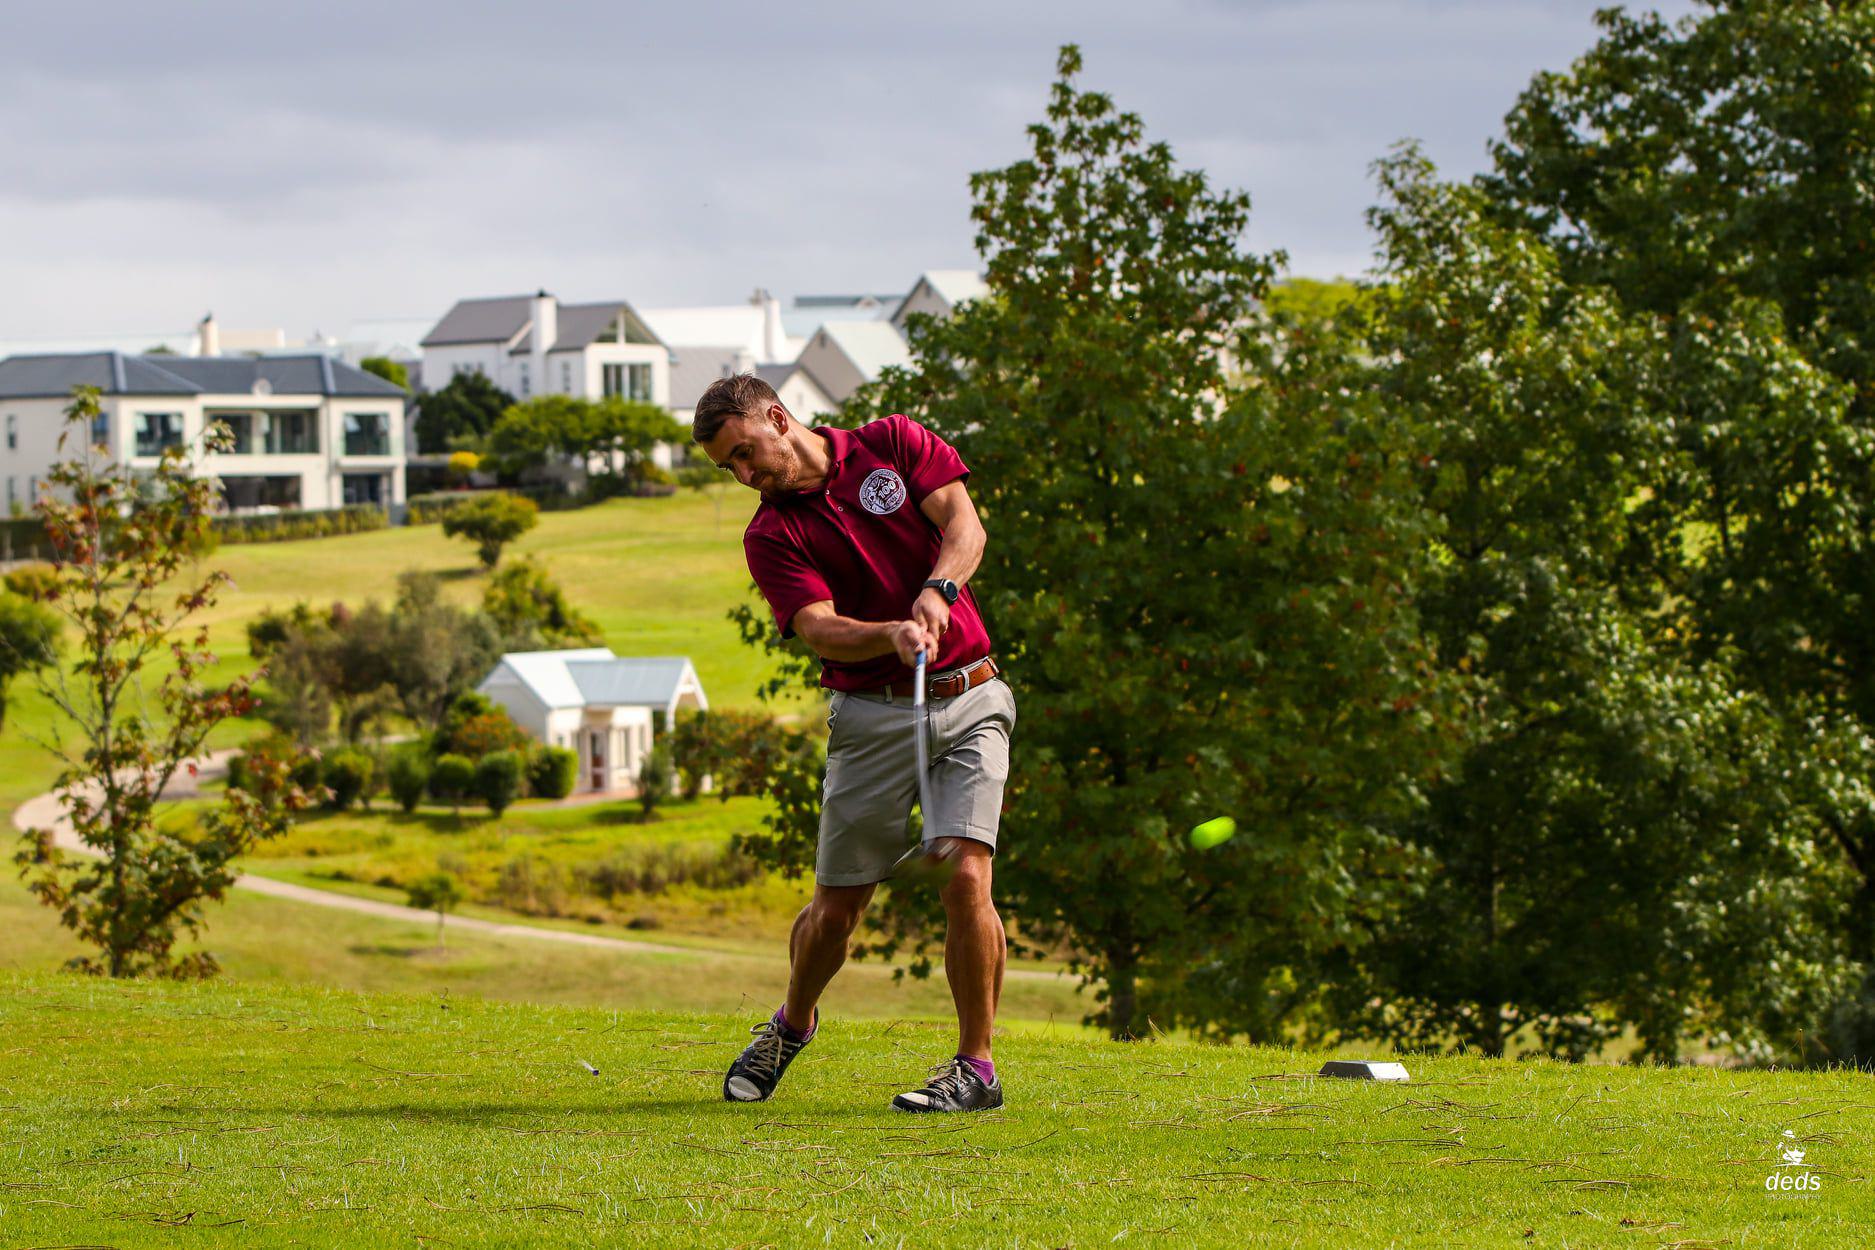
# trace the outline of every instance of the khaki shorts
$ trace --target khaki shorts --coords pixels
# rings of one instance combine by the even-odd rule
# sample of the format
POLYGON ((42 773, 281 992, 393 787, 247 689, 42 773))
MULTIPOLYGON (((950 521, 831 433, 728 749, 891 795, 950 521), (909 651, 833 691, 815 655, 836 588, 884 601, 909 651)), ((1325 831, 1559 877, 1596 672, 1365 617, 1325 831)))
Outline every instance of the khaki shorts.
MULTIPOLYGON (((911 848, 907 823, 918 796, 912 698, 873 693, 835 692, 831 702, 827 768, 823 786, 816 866, 816 881, 831 886, 870 884, 888 878, 895 863, 911 848)), ((995 848, 1017 709, 1010 686, 1000 678, 993 678, 955 697, 928 699, 931 812, 924 815, 924 840, 959 835, 995 848)))

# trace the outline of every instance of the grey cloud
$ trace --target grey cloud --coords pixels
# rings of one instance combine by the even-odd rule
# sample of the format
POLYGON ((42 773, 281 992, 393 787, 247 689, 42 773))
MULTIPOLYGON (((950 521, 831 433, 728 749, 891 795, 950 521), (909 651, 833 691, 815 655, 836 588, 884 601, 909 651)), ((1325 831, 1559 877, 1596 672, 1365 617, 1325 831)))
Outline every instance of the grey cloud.
POLYGON ((341 330, 354 318, 439 312, 456 296, 549 287, 572 299, 622 295, 644 304, 734 300, 759 283, 781 291, 894 288, 922 267, 972 264, 967 175, 1021 155, 1024 126, 1041 114, 1059 42, 1083 44, 1086 86, 1110 92, 1218 184, 1249 188, 1255 204, 1251 245, 1288 248, 1296 272, 1351 272, 1366 262, 1367 166, 1401 135, 1420 136, 1441 165, 1462 173, 1482 164, 1485 142, 1533 69, 1563 65, 1592 39, 1592 0, 1338 0, 1331 2, 1032 3, 719 5, 339 3, 301 9, 246 4, 15 6, 0 44, 0 291, 0 337, 54 336, 175 325, 211 306, 230 323, 341 330))

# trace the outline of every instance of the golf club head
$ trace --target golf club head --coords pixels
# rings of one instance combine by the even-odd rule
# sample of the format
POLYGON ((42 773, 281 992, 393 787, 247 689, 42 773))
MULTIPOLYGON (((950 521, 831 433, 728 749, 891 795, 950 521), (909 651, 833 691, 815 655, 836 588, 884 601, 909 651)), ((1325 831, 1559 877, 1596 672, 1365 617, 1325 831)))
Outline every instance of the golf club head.
POLYGON ((921 842, 913 846, 894 863, 887 878, 897 883, 944 885, 955 873, 959 863, 949 847, 941 844, 945 841, 940 839, 931 843, 921 842))

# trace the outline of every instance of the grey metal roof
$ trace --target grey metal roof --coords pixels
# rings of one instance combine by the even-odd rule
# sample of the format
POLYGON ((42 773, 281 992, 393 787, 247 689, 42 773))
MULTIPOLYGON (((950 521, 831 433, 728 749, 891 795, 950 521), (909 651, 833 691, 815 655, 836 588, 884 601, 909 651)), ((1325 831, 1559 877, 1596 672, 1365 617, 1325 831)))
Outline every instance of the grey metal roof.
POLYGON ((533 295, 459 300, 421 341, 421 346, 498 342, 505 343, 526 326, 530 320, 533 295))
POLYGON ((670 408, 677 410, 693 409, 703 393, 711 383, 736 371, 749 363, 745 349, 737 345, 685 346, 676 349, 670 366, 669 381, 670 408))
POLYGON ((19 355, 0 361, 0 398, 68 398, 74 385, 93 386, 108 394, 195 394, 198 389, 187 381, 141 357, 114 352, 19 355))
POLYGON ((258 381, 264 380, 272 393, 402 398, 402 390, 380 378, 323 355, 248 357, 144 357, 111 352, 10 357, 0 363, 0 398, 66 398, 74 385, 91 385, 111 395, 253 394, 258 381))
POLYGON ((793 373, 797 366, 792 363, 783 362, 758 365, 752 372, 778 391, 789 376, 793 373))
POLYGON ((662 707, 670 705, 690 664, 687 657, 662 657, 599 659, 568 659, 565 665, 586 705, 639 705, 662 707))
MULTIPOLYGON (((555 352, 580 350, 589 345, 622 315, 627 319, 628 334, 636 330, 643 338, 629 341, 662 344, 661 340, 628 303, 619 300, 577 305, 556 302, 556 341, 549 350, 555 352)), ((531 354, 533 350, 532 310, 530 306, 527 329, 509 353, 516 356, 531 354)))

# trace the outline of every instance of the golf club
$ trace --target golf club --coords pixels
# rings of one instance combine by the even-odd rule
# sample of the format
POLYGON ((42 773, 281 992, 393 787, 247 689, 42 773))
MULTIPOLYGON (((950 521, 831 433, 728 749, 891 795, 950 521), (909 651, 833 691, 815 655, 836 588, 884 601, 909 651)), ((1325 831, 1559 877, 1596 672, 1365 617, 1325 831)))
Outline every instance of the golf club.
POLYGON ((932 814, 929 791, 928 708, 926 702, 926 681, 927 659, 926 652, 922 649, 916 652, 913 691, 915 757, 922 828, 921 839, 893 864, 890 875, 895 878, 903 871, 909 877, 927 877, 935 874, 941 866, 941 857, 927 856, 926 851, 929 839, 932 814))

